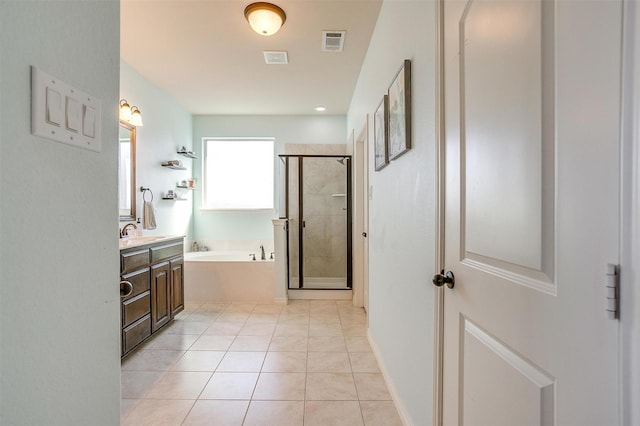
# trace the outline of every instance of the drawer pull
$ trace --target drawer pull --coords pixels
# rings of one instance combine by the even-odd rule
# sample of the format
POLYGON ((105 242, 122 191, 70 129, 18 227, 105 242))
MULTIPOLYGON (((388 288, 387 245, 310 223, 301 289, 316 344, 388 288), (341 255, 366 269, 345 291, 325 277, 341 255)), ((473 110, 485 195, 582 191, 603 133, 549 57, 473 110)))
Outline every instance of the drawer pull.
POLYGON ((127 297, 131 295, 133 291, 133 286, 131 282, 124 280, 120 282, 120 294, 122 298, 127 297))

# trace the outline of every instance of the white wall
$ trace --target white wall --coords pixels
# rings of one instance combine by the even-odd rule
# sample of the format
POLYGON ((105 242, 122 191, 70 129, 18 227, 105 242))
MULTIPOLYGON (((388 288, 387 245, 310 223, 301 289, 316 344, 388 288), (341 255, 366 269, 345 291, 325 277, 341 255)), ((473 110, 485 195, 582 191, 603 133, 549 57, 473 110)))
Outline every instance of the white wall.
MULTIPOLYGON (((131 106, 139 106, 145 126, 137 128, 136 135, 137 154, 136 185, 150 188, 154 195, 157 229, 142 231, 148 235, 184 235, 191 239, 192 228, 193 191, 176 189, 176 183, 192 177, 193 160, 176 154, 176 150, 184 145, 188 150, 192 150, 192 116, 185 109, 174 101, 171 97, 151 83, 125 62, 120 63, 120 97, 126 99, 131 106), (162 167, 161 163, 169 160, 180 160, 188 170, 175 170, 162 167), (180 197, 186 197, 187 201, 161 200, 161 194, 172 188, 180 197)), ((137 190, 137 214, 142 220, 143 204, 142 194, 137 190)), ((150 199, 149 193, 145 198, 150 199)))
POLYGON ((391 1, 387 0, 383 4, 347 117, 347 130, 359 134, 369 113, 369 136, 373 136, 373 114, 405 58, 412 60, 412 118, 413 148, 379 172, 374 172, 372 140, 369 140, 369 176, 373 198, 370 202, 369 247, 369 334, 406 422, 417 425, 428 425, 432 423, 433 379, 433 347, 434 291, 431 283, 435 262, 435 97, 434 93, 435 79, 434 3, 426 0, 391 1))
MULTIPOLYGON (((346 144, 345 116, 318 115, 316 116, 193 116, 193 146, 200 159, 194 162, 195 175, 202 181, 201 159, 202 155, 202 138, 207 137, 275 137, 275 155, 284 154, 284 144, 346 144)), ((201 210, 201 191, 195 194, 194 211, 194 235, 196 240, 273 240, 273 219, 278 217, 278 211, 213 211, 201 210)), ((276 179, 278 179, 277 159, 276 161, 276 179)))
POLYGON ((119 58, 119 2, 79 0, 57 1, 5 1, 0 2, 0 49, 1 53, 0 112, 0 236, 0 342, 2 350, 0 365, 0 424, 13 425, 113 425, 119 423, 119 313, 117 220, 117 155, 118 125, 117 121, 119 58), (102 151, 97 153, 30 135, 30 65, 40 69, 102 100, 102 151))

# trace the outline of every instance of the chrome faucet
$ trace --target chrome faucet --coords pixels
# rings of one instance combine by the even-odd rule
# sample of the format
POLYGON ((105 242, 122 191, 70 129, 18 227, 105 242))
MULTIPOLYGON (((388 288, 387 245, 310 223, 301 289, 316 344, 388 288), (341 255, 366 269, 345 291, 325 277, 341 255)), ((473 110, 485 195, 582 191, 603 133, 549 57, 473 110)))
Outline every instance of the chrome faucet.
POLYGON ((261 260, 266 260, 265 252, 264 247, 263 245, 260 245, 261 255, 261 260))
POLYGON ((137 229, 137 226, 133 223, 128 223, 121 229, 120 234, 120 238, 123 238, 127 236, 128 234, 128 229, 130 226, 134 228, 135 229, 137 229))

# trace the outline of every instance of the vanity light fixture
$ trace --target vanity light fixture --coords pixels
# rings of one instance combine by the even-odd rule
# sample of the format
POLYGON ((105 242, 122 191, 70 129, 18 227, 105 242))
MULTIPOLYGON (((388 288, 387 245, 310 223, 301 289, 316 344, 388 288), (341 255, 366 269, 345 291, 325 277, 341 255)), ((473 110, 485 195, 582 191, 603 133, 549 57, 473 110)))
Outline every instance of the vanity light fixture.
POLYGON ((119 116, 121 121, 129 122, 131 118, 131 108, 127 101, 125 99, 121 99, 120 102, 120 111, 119 116))
POLYGON ((120 121, 125 122, 133 126, 138 127, 142 127, 143 123, 141 113, 137 106, 130 106, 128 102, 124 99, 120 99, 120 108, 119 117, 120 121))
POLYGON ((131 109, 131 118, 130 123, 135 126, 138 127, 142 127, 143 123, 141 113, 138 107, 136 106, 132 106, 131 109))
POLYGON ((257 2, 249 5, 245 8, 244 13, 245 17, 254 31, 261 35, 268 36, 275 34, 286 21, 286 15, 283 9, 273 4, 265 2, 257 2))

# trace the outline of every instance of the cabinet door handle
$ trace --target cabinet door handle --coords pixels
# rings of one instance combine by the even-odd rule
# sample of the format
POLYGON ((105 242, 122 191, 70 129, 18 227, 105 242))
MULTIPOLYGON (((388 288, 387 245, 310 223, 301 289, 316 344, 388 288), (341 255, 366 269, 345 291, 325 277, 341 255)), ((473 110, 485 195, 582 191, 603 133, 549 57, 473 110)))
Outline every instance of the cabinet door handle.
POLYGON ((127 297, 131 295, 133 291, 133 286, 131 282, 124 280, 120 282, 120 294, 122 298, 123 298, 127 297))

